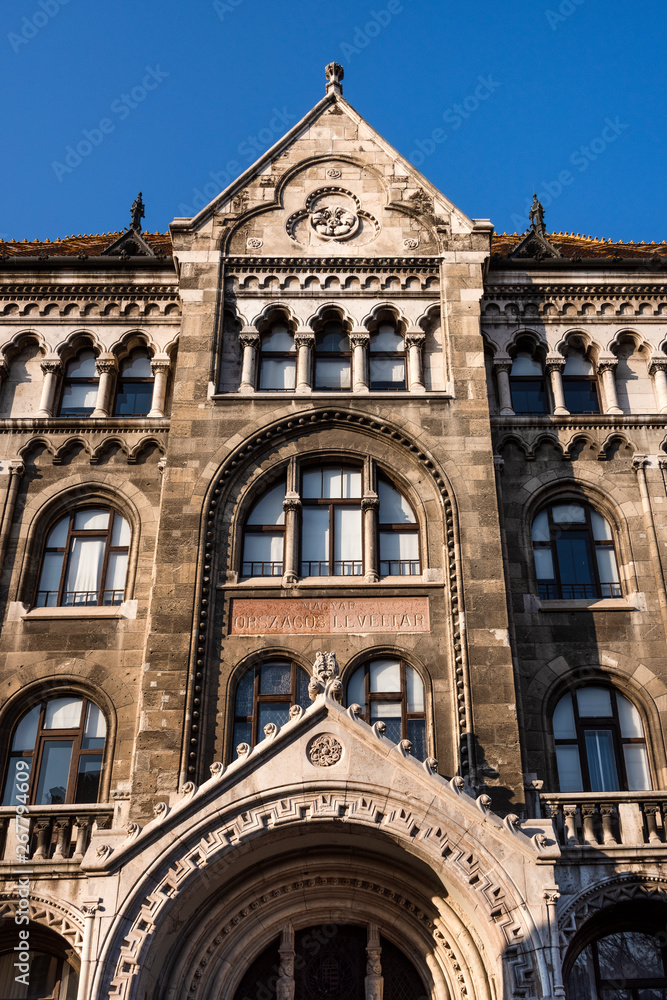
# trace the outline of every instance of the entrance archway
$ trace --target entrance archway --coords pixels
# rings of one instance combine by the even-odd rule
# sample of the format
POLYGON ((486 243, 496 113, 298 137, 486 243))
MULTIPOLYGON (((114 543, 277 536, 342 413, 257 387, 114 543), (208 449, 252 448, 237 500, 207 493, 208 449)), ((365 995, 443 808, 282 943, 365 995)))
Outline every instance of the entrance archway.
POLYGON ((376 924, 361 925, 330 923, 295 931, 290 923, 284 928, 279 938, 275 938, 248 967, 235 991, 234 1000, 347 1000, 351 997, 369 1000, 427 1000, 429 995, 419 974, 410 960, 397 946, 380 934, 376 924))

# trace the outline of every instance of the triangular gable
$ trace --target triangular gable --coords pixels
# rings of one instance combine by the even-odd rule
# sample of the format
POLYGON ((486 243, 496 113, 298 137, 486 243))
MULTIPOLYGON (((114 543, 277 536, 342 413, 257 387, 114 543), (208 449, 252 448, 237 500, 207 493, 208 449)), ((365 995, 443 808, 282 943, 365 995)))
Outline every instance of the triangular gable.
POLYGON ((152 257, 157 256, 150 246, 144 239, 139 230, 129 228, 124 232, 112 243, 101 252, 101 255, 110 256, 148 256, 152 257))
POLYGON ((543 258, 557 258, 562 256, 559 250, 550 243, 547 238, 537 231, 531 228, 511 251, 508 255, 508 259, 534 259, 539 260, 543 258))
MULTIPOLYGON (((324 129, 338 123, 345 119, 358 131, 359 140, 353 144, 359 160, 364 157, 372 163, 374 145, 394 167, 394 174, 402 185, 404 178, 412 189, 420 192, 420 203, 414 201, 406 206, 431 217, 435 226, 440 222, 444 228, 451 227, 452 233, 470 233, 475 227, 475 221, 471 219, 448 199, 403 156, 380 135, 342 96, 338 88, 332 89, 295 125, 242 174, 197 214, 192 219, 178 218, 171 224, 172 231, 204 229, 214 216, 221 213, 239 217, 254 206, 249 203, 248 190, 255 181, 265 187, 264 198, 270 193, 279 197, 281 176, 277 171, 280 161, 296 148, 312 130, 318 130, 321 140, 320 159, 350 158, 352 146, 346 150, 344 140, 331 139, 328 149, 324 129)), ((304 150, 304 158, 312 156, 312 152, 304 150)))

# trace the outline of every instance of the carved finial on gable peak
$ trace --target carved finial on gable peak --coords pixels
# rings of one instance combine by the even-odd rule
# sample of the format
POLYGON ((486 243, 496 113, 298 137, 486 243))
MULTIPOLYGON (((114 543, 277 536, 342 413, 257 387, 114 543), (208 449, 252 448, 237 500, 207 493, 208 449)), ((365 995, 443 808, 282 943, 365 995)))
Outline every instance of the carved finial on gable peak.
POLYGON ((331 62, 325 68, 325 73, 327 81, 326 90, 326 94, 334 93, 342 96, 342 81, 344 77, 344 70, 342 66, 335 62, 331 62))
POLYGON ((143 197, 141 190, 131 207, 131 220, 130 229, 137 232, 141 232, 142 228, 142 220, 145 215, 143 197))
POLYGON ((533 196, 533 201, 529 212, 530 228, 541 236, 546 238, 546 227, 544 221, 544 209, 537 197, 536 192, 533 196))

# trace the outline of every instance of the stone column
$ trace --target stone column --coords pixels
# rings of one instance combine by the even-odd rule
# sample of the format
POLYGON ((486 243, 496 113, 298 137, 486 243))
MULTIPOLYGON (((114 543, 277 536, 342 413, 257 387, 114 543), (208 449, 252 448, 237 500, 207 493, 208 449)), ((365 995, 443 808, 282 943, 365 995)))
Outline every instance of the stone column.
POLYGON ((257 359, 260 342, 259 332, 252 326, 244 326, 238 335, 243 351, 241 384, 238 391, 245 394, 255 392, 256 386, 256 379, 257 359))
POLYGON ((382 975, 380 938, 378 926, 370 923, 367 930, 367 944, 366 948, 367 958, 366 974, 364 982, 365 1000, 383 1000, 383 994, 384 980, 382 975))
POLYGON ((547 913, 547 924, 549 932, 550 944, 553 993, 553 998, 564 998, 566 994, 563 982, 559 941, 557 913, 557 901, 561 897, 556 887, 544 890, 543 897, 545 901, 547 913))
POLYGON ((9 464, 9 480, 0 527, 0 567, 4 562, 8 541, 12 525, 15 506, 21 479, 25 469, 23 460, 12 460, 9 464))
POLYGON ((549 374, 554 403, 554 415, 569 415, 569 411, 566 407, 563 387, 562 374, 566 364, 566 359, 560 354, 555 353, 553 354, 548 354, 546 360, 546 369, 549 374))
POLYGON ((99 898, 85 900, 82 909, 84 916, 84 926, 81 955, 81 965, 77 995, 77 1000, 88 1000, 89 994, 89 981, 91 970, 92 936, 95 914, 99 908, 99 898))
POLYGON ((112 403, 112 395, 118 366, 116 356, 109 354, 102 354, 95 360, 95 366, 99 379, 96 406, 91 416, 99 418, 105 418, 109 416, 112 403))
POLYGON ((634 454, 632 462, 633 468, 636 473, 644 517, 644 523, 656 584, 657 595, 663 619, 663 624, 667 635, 667 592, 659 545, 646 477, 647 456, 642 454, 634 454))
POLYGON ((650 360, 648 368, 649 374, 653 379, 654 389, 658 410, 661 414, 667 412, 667 356, 659 352, 654 355, 650 360))
POLYGON ((280 960, 278 977, 276 985, 276 1000, 294 1000, 295 990, 294 970, 295 958, 295 951, 294 930, 291 924, 287 924, 282 931, 279 949, 280 960))
POLYGON ((379 580, 378 540, 377 527, 377 519, 379 507, 379 497, 375 492, 369 491, 362 496, 361 505, 364 522, 363 526, 364 566, 365 582, 374 583, 379 580))
POLYGON ((494 371, 496 375, 496 380, 498 389, 499 415, 514 415, 510 387, 509 376, 512 366, 512 359, 508 357, 499 358, 495 357, 493 363, 494 371))
POLYGON ((290 491, 286 495, 283 505, 285 516, 284 548, 282 585, 288 587, 297 584, 299 576, 297 562, 298 557, 299 525, 301 506, 301 499, 297 493, 290 491))
POLYGON ((352 362, 352 387, 354 392, 369 392, 368 362, 368 356, 370 341, 370 334, 364 327, 354 327, 350 333, 349 338, 353 353, 352 362))
POLYGON ((154 377, 153 391, 150 410, 147 417, 165 417, 165 406, 167 383, 170 367, 170 359, 168 355, 155 355, 151 360, 151 370, 154 377))
POLYGON ((296 392, 312 392, 312 358, 315 341, 315 333, 308 327, 298 327, 294 336, 297 353, 296 376, 296 392))
POLYGON ((409 383, 409 389, 413 392, 424 392, 425 388, 423 378, 423 350, 426 337, 424 332, 419 328, 411 327, 407 330, 405 341, 408 351, 409 383))
POLYGON ((597 366, 597 374, 601 377, 604 394, 605 408, 605 412, 609 414, 622 414, 623 411, 618 404, 615 379, 615 371, 618 365, 618 359, 614 356, 601 356, 598 361, 597 366))
POLYGON ((40 364, 44 377, 40 402, 36 416, 41 417, 52 417, 58 383, 58 378, 63 374, 63 367, 60 358, 56 355, 46 355, 40 364))

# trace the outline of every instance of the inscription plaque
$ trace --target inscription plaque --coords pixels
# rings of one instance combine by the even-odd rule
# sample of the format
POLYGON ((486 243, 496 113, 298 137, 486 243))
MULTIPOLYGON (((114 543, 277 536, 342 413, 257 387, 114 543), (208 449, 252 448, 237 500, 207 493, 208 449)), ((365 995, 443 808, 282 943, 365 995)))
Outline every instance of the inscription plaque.
POLYGON ((417 633, 430 631, 428 597, 406 598, 298 599, 232 598, 229 635, 320 634, 351 633, 356 634, 379 633, 417 633))

